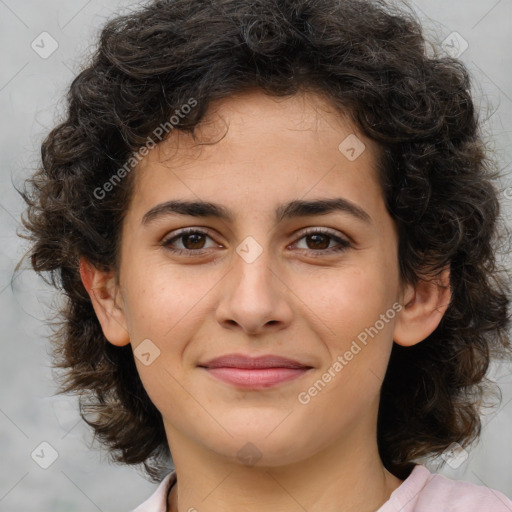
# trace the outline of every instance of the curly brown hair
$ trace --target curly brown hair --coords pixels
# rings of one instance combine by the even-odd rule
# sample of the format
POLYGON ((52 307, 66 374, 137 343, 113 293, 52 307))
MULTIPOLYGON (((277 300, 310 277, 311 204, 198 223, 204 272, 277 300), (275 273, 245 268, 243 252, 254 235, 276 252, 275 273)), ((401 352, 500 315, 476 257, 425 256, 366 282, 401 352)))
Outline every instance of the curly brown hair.
POLYGON ((138 376, 131 347, 115 347, 106 340, 79 274, 79 261, 82 256, 101 270, 118 269, 120 228, 133 191, 133 171, 100 198, 96 190, 108 181, 163 123, 193 96, 198 106, 181 116, 177 129, 192 133, 207 112, 210 102, 255 87, 276 98, 307 91, 323 95, 380 148, 379 177, 389 212, 399 229, 399 264, 402 281, 410 283, 436 275, 449 266, 452 300, 438 328, 423 342, 408 348, 394 344, 382 388, 378 422, 378 445, 384 466, 403 479, 413 459, 440 454, 454 441, 466 447, 478 438, 481 429, 480 414, 490 360, 509 353, 508 327, 509 283, 496 258, 503 232, 500 223, 496 165, 488 154, 472 99, 469 73, 461 61, 446 56, 425 40, 420 22, 411 10, 376 0, 209 0, 158 0, 105 24, 92 60, 70 85, 66 118, 50 132, 42 144, 42 166, 26 183, 22 194, 28 206, 24 222, 31 245, 31 264, 38 273, 49 272, 49 281, 65 293, 65 302, 52 338, 56 368, 64 369, 60 392, 79 392, 81 414, 118 463, 142 464, 153 481, 158 481, 171 457, 161 415, 149 399, 138 376))

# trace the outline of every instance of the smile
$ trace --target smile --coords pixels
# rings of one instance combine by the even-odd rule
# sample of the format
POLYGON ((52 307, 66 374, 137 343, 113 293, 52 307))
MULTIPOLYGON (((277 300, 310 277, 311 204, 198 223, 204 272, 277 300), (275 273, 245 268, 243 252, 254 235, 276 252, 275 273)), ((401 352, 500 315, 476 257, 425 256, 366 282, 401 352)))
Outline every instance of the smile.
POLYGON ((222 367, 218 368, 204 368, 208 373, 217 379, 246 389, 265 389, 298 378, 307 372, 312 368, 253 368, 253 369, 229 367, 222 367))

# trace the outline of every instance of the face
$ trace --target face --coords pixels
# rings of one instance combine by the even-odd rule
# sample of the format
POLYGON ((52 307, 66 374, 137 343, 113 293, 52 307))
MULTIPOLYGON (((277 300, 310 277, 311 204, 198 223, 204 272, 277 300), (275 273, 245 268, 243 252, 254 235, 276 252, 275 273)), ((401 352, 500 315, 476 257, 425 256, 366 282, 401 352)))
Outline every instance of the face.
POLYGON ((118 299, 127 336, 135 352, 138 371, 149 396, 162 415, 170 443, 180 438, 232 461, 240 457, 239 451, 250 442, 255 446, 266 464, 272 466, 303 460, 343 438, 374 428, 381 383, 388 363, 401 296, 398 261, 398 236, 393 220, 388 213, 376 173, 376 147, 325 101, 311 93, 278 100, 253 90, 215 103, 198 132, 198 140, 177 131, 146 156, 135 171, 135 191, 123 224, 118 299), (211 359, 235 354, 248 357, 273 356, 258 370, 248 369, 231 357, 215 369, 211 359), (212 203, 217 209, 162 206, 171 201, 212 203), (328 208, 313 202, 332 201, 335 207, 328 208), (296 362, 289 367, 276 356, 296 362))

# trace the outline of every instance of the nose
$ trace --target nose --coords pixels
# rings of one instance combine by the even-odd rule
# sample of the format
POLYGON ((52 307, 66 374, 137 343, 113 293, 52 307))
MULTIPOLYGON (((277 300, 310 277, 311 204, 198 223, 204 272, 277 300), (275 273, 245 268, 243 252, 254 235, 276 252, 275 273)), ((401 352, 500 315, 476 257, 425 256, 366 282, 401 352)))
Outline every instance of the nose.
POLYGON ((226 275, 221 297, 216 312, 216 319, 222 327, 230 329, 241 329, 244 333, 254 335, 262 334, 270 330, 281 330, 290 324, 293 314, 290 302, 292 294, 279 271, 279 265, 271 259, 270 251, 266 249, 253 261, 247 260, 238 254, 234 254, 233 269, 226 275))

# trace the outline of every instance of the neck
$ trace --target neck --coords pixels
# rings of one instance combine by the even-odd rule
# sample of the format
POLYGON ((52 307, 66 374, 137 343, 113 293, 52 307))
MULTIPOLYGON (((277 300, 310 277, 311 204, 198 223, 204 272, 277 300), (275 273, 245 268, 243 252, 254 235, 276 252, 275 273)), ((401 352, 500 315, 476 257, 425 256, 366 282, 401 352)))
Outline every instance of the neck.
POLYGON ((167 428, 168 436, 177 476, 177 482, 168 498, 168 512, 183 512, 187 511, 214 512, 220 510, 227 512, 272 510, 278 512, 296 512, 300 510, 331 512, 374 512, 388 500, 390 494, 403 482, 385 469, 379 456, 376 440, 376 429, 355 429, 347 435, 307 458, 291 464, 275 466, 252 465, 248 466, 221 456, 198 445, 181 432, 167 428))

